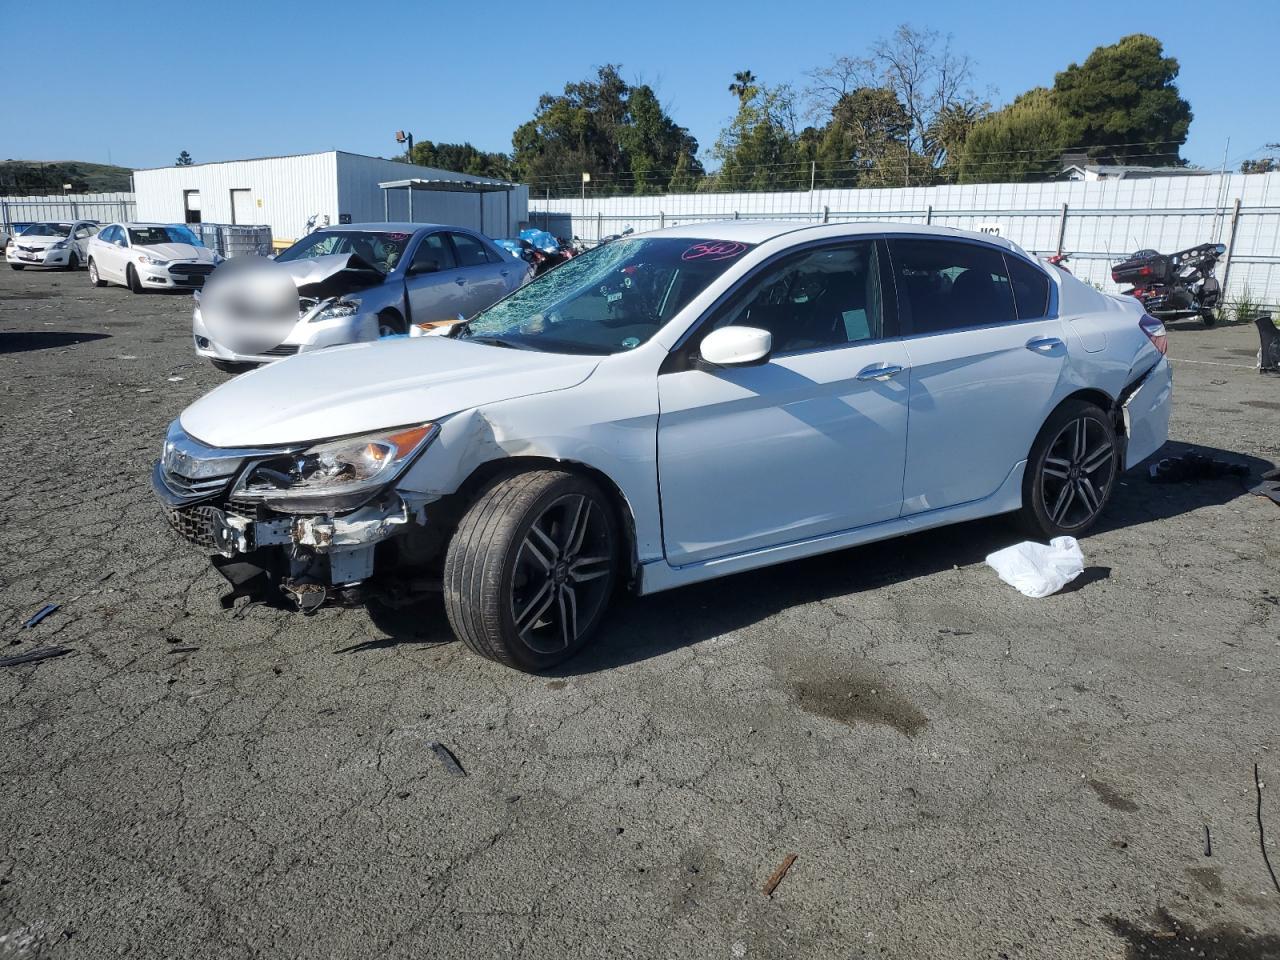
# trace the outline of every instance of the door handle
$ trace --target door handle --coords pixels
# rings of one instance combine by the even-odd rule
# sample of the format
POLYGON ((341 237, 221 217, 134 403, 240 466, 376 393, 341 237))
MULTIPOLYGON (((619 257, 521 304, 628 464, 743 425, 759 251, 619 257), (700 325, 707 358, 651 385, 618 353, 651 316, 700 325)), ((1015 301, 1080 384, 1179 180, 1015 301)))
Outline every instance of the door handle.
POLYGON ((455 283, 460 286, 465 285, 466 281, 464 277, 459 277, 455 279, 455 283))
POLYGON ((874 364, 864 368, 855 377, 860 381, 875 381, 886 382, 904 371, 902 366, 890 364, 874 364))
POLYGON ((1034 352, 1043 353, 1049 353, 1063 347, 1063 341, 1055 337, 1037 337, 1030 340, 1025 344, 1026 348, 1034 352))
POLYGON ((500 270, 500 275, 505 278, 509 276, 509 270, 505 269, 501 271, 500 270))

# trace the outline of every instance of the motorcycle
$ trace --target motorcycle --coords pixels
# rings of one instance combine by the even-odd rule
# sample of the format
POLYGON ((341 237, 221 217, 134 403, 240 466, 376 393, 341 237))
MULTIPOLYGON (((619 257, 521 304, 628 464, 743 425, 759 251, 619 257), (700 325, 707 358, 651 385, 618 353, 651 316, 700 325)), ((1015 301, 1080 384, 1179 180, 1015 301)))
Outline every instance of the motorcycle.
POLYGON ((521 256, 533 265, 535 278, 576 255, 577 251, 570 243, 561 240, 546 231, 533 228, 527 228, 520 231, 517 240, 513 241, 521 246, 521 256))
POLYGON ((1213 272, 1216 264, 1226 251, 1224 244, 1202 244, 1173 254, 1164 255, 1154 250, 1141 250, 1112 268, 1112 279, 1118 284, 1131 284, 1131 289, 1122 292, 1138 299, 1150 315, 1162 320, 1180 319, 1198 316, 1206 327, 1214 326, 1217 318, 1215 310, 1221 296, 1221 287, 1213 272))

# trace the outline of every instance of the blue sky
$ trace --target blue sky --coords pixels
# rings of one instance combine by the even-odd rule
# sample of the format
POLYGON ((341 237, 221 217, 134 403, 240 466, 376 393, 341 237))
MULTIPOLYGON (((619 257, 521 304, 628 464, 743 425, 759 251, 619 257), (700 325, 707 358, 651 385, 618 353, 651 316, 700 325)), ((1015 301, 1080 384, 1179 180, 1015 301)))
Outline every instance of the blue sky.
POLYGON ((216 0, 46 4, 0 0, 4 90, 0 103, 0 158, 92 160, 140 167, 166 165, 184 148, 199 161, 337 149, 391 156, 395 129, 409 128, 419 140, 471 141, 480 148, 509 150, 511 130, 531 116, 540 95, 586 75, 601 62, 622 63, 624 76, 652 84, 675 117, 699 139, 705 156, 735 106, 726 89, 734 71, 750 67, 763 81, 803 83, 805 71, 837 54, 856 54, 903 21, 953 34, 955 46, 977 60, 977 80, 998 105, 1036 84, 1051 84, 1055 71, 1130 32, 1154 32, 1181 64, 1180 87, 1196 114, 1184 155, 1199 165, 1218 167, 1229 136, 1231 167, 1279 138, 1280 2, 1244 0, 1216 7, 1199 2, 916 2, 909 4, 778 0, 506 3, 412 2, 295 2, 216 0))

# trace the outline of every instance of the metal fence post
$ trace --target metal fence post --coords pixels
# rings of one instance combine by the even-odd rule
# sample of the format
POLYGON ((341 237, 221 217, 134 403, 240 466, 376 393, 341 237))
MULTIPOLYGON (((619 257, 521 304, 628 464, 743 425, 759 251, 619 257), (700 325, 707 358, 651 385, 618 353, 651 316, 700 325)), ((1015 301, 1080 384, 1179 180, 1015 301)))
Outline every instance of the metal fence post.
POLYGON ((1068 214, 1068 204, 1064 202, 1061 206, 1060 220, 1059 224, 1056 248, 1057 255, 1061 256, 1064 252, 1064 244, 1065 232, 1068 214))
POLYGON ((659 213, 659 229, 665 228, 665 213, 660 210, 659 213))
POLYGON ((602 211, 597 211, 597 229, 596 231, 597 235, 596 240, 601 241, 603 234, 603 215, 602 211))
POLYGON ((928 204, 926 210, 926 225, 931 225, 933 216, 933 204, 928 204))
POLYGON ((739 219, 739 212, 735 210, 733 216, 734 221, 739 219))
POLYGON ((1233 210, 1229 224, 1226 245, 1226 251, 1223 262, 1223 273, 1221 285, 1221 295, 1224 299, 1227 292, 1232 258, 1239 220, 1241 215, 1241 201, 1239 197, 1234 200, 1233 210))
POLYGON ((824 205, 822 211, 822 223, 826 224, 829 222, 830 212, 829 206, 824 205))

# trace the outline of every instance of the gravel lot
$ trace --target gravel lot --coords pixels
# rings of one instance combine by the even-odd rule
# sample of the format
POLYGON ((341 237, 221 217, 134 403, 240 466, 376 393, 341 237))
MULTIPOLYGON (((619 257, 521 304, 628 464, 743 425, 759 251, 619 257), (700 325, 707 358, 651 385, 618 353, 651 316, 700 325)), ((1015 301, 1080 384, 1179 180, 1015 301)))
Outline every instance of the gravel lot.
POLYGON ((92 289, 84 274, 0 273, 0 450, 8 478, 0 504, 0 657, 60 644, 73 654, 0 671, 0 958, 27 957, 1044 957, 1280 957, 1280 902, 1260 850, 1254 764, 1260 764, 1270 860, 1280 870, 1280 507, 1244 492, 1280 453, 1280 380, 1257 375, 1253 327, 1171 330, 1176 380, 1173 450, 1193 444, 1248 460, 1254 477, 1159 487, 1127 474, 1104 526, 1082 543, 1089 567, 1075 588, 1042 601, 1026 600, 996 579, 982 557, 1017 538, 1000 520, 975 523, 620 604, 595 648, 553 676, 525 676, 477 659, 450 640, 439 604, 412 615, 391 635, 361 611, 326 611, 310 619, 257 607, 221 612, 222 582, 202 555, 168 533, 146 482, 167 423, 189 402, 227 378, 192 356, 188 298, 92 289), (451 775, 428 745, 447 744, 468 775, 451 775), (798 857, 771 897, 760 889, 789 853, 798 857), (21 625, 48 600, 63 606, 32 630, 21 625))

